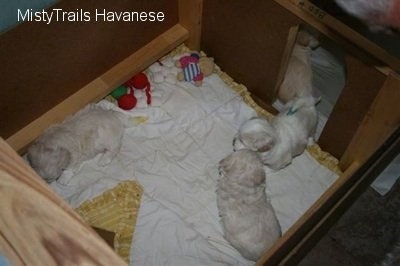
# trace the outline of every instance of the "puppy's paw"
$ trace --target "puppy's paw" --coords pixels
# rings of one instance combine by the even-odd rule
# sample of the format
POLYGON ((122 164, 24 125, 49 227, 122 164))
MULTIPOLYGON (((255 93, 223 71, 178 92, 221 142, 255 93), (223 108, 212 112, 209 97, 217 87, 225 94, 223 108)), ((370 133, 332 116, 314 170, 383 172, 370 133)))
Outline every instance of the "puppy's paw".
POLYGON ((307 146, 311 146, 315 144, 315 141, 313 137, 309 137, 307 142, 307 146))

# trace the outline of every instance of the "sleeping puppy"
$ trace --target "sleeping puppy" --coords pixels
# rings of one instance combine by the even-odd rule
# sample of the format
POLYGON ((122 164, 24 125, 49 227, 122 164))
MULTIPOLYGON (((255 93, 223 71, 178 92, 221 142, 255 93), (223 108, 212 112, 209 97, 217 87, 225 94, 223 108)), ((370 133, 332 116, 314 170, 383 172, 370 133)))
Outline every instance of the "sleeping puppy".
POLYGON ((262 163, 257 153, 249 150, 244 149, 233 153, 219 162, 220 178, 216 193, 217 193, 217 207, 218 207, 225 238, 240 252, 242 256, 250 260, 256 261, 264 251, 271 247, 281 234, 280 226, 276 217, 272 206, 268 200, 265 191, 265 174, 262 163))
POLYGON ((282 103, 286 103, 294 98, 306 95, 312 95, 312 79, 311 56, 311 50, 317 47, 319 44, 318 40, 314 38, 311 34, 303 30, 298 32, 294 46, 288 64, 284 79, 279 89, 278 94, 278 98, 282 103))
POLYGON ((391 33, 391 28, 399 30, 400 28, 400 0, 335 0, 338 5, 349 14, 354 16, 358 18, 368 25, 371 31, 376 32, 380 31, 388 33, 391 33))
POLYGON ((77 170, 81 162, 92 158, 101 153, 103 154, 98 163, 101 166, 108 165, 116 155, 120 149, 124 126, 127 125, 127 117, 121 113, 115 111, 102 109, 93 105, 89 105, 63 122, 52 126, 45 131, 28 149, 27 154, 27 158, 32 168, 46 181, 50 183, 60 177, 65 169, 77 170))
POLYGON ((244 122, 239 129, 238 134, 234 137, 233 145, 235 151, 245 148, 259 152, 263 163, 274 170, 278 170, 286 166, 291 163, 292 158, 303 153, 308 143, 309 139, 315 132, 317 121, 317 114, 315 106, 317 101, 311 96, 307 96, 298 98, 286 104, 284 110, 272 119, 271 123, 264 119, 260 118, 253 118, 244 122))

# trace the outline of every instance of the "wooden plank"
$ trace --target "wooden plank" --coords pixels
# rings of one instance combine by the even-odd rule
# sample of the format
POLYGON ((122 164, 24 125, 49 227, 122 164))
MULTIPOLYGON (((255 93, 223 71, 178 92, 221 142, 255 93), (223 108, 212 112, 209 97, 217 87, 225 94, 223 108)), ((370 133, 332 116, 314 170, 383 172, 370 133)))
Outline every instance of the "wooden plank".
POLYGON ((47 186, 45 182, 21 159, 3 139, 0 139, 0 217, 0 253, 6 256, 12 265, 126 265, 126 264, 73 210, 47 186))
POLYGON ((310 224, 309 229, 310 229, 300 240, 294 248, 291 248, 280 262, 279 265, 296 265, 327 232, 331 227, 350 207, 357 199, 370 185, 376 178, 398 154, 400 147, 400 126, 380 148, 372 155, 370 159, 358 169, 355 173, 350 176, 346 182, 341 184, 340 187, 334 195, 330 196, 328 200, 335 203, 329 206, 325 206, 326 213, 320 218, 316 219, 311 218, 306 222, 310 224))
POLYGON ((188 39, 189 35, 187 30, 179 24, 178 24, 156 38, 141 49, 119 63, 100 77, 102 81, 104 81, 111 90, 124 82, 135 74, 143 70, 174 48, 188 39))
POLYGON ((257 95, 261 100, 270 105, 273 103, 276 83, 282 58, 287 41, 289 29, 294 26, 302 22, 298 17, 279 5, 274 1, 267 1, 251 0, 241 1, 212 0, 204 1, 201 49, 214 58, 219 67, 232 76, 237 83, 244 84, 253 95, 257 95))
POLYGON ((329 201, 333 201, 333 196, 339 191, 343 189, 344 186, 359 168, 360 164, 357 162, 353 162, 350 166, 323 194, 297 221, 294 225, 292 225, 282 237, 268 250, 263 254, 257 262, 256 265, 278 265, 287 255, 303 238, 313 227, 313 223, 317 223, 323 216, 323 212, 329 201))
POLYGON ((60 122, 67 116, 74 113, 82 108, 89 103, 98 101, 107 95, 116 87, 133 75, 141 71, 165 54, 184 41, 188 38, 188 31, 178 24, 159 36, 105 73, 91 82, 56 106, 14 134, 7 139, 8 144, 17 151, 23 152, 24 148, 40 135, 44 130, 52 124, 60 122))
MULTIPOLYGON (((347 52, 353 55, 365 63, 376 67, 380 71, 387 76, 390 72, 386 67, 382 66, 383 63, 388 64, 387 62, 383 62, 382 56, 373 56, 366 50, 360 48, 359 44, 354 42, 350 41, 338 31, 322 21, 314 14, 306 11, 300 6, 294 2, 290 0, 273 0, 286 9, 294 14, 311 26, 316 29, 323 34, 334 41, 339 45, 344 48, 347 52)), ((398 67, 397 62, 391 62, 390 66, 398 67)), ((379 47, 374 44, 370 44, 379 48, 376 49, 383 49, 379 47)), ((394 60, 398 60, 395 57, 394 60)), ((366 41, 370 42, 369 40, 366 41)))
POLYGON ((303 10, 308 13, 328 27, 332 29, 367 52, 375 57, 389 66, 394 70, 398 72, 400 71, 400 59, 397 58, 391 55, 385 50, 359 33, 340 21, 335 18, 309 1, 307 0, 290 0, 295 4, 303 10))
POLYGON ((322 132, 318 142, 322 149, 329 152, 338 159, 342 157, 351 141, 351 140, 368 111, 368 110, 378 93, 380 88, 385 81, 386 76, 382 74, 374 68, 365 64, 347 53, 346 58, 346 82, 322 132))
POLYGON ((201 35, 202 25, 202 20, 203 0, 179 0, 178 4, 179 8, 179 23, 189 31, 189 39, 185 42, 186 46, 193 50, 200 51, 201 35))
POLYGON ((320 198, 306 213, 312 214, 307 216, 302 216, 298 222, 284 234, 283 239, 273 249, 265 253, 264 260, 258 264, 271 265, 296 265, 299 261, 317 242, 338 219, 365 190, 371 183, 387 166, 398 154, 400 147, 400 126, 379 149, 368 159, 367 163, 362 165, 358 162, 353 162, 349 168, 339 178, 320 198))
POLYGON ((289 31, 285 48, 282 58, 281 64, 280 67, 275 88, 274 97, 274 101, 277 96, 280 87, 284 79, 290 59, 292 54, 293 48, 296 42, 297 35, 300 27, 301 26, 297 25, 290 28, 289 31))
POLYGON ((351 141, 340 161, 340 167, 347 167, 352 161, 356 160, 363 164, 386 140, 400 125, 400 110, 399 106, 400 100, 400 77, 394 74, 388 76, 369 110, 351 141))
MULTIPOLYGON (((347 191, 344 196, 340 198, 336 204, 331 208, 328 211, 322 218, 318 220, 316 225, 312 227, 305 237, 302 238, 300 242, 296 246, 296 247, 290 250, 290 251, 281 263, 283 265, 285 265, 297 257, 298 257, 305 245, 309 245, 310 238, 315 237, 314 234, 318 234, 318 231, 329 223, 332 223, 328 220, 334 219, 339 217, 335 213, 338 209, 340 205, 341 205, 349 199, 347 198, 355 197, 359 196, 363 191, 359 191, 356 195, 356 190, 364 179, 359 179, 356 184, 347 191)), ((341 186, 336 189, 340 190, 341 186)), ((350 207, 349 203, 346 207, 350 207)), ((316 242, 311 240, 312 243, 313 241, 316 245, 316 242)))
POLYGON ((45 1, 40 2, 52 2, 51 10, 58 9, 66 11, 76 11, 80 10, 90 13, 91 21, 82 21, 76 17, 74 22, 63 19, 53 19, 51 23, 33 22, 26 21, 7 31, 0 34, 0 58, 1 66, 0 85, 0 111, 1 115, 0 136, 6 139, 33 121, 107 71, 164 32, 179 23, 178 12, 178 0, 164 0, 150 1, 146 0, 122 1, 98 0, 81 1, 77 0, 45 1), (142 14, 152 12, 162 12, 164 16, 163 21, 136 21, 129 22, 120 20, 112 22, 96 16, 96 10, 102 13, 104 9, 111 12, 118 12, 133 11, 142 14))
MULTIPOLYGON (((346 59, 348 74, 348 80, 346 86, 343 90, 321 135, 319 143, 322 148, 338 158, 343 156, 354 135, 362 121, 379 89, 384 81, 385 75, 390 75, 391 71, 387 68, 381 67, 382 61, 388 62, 383 55, 377 56, 375 51, 384 50, 372 43, 364 50, 360 49, 358 40, 363 43, 361 35, 356 38, 350 38, 351 41, 347 40, 348 35, 352 35, 353 31, 343 24, 339 26, 336 24, 341 22, 330 22, 323 21, 326 15, 313 8, 307 12, 302 4, 309 1, 281 0, 274 0, 301 18, 322 33, 336 42, 344 48, 347 52, 353 56, 347 55, 346 59), (375 52, 374 58, 366 50, 375 52), (338 32, 343 30, 346 33, 338 32), (375 50, 370 47, 376 48, 375 50)), ((366 43, 371 41, 365 39, 366 43)))
POLYGON ((275 109, 272 105, 266 103, 256 95, 254 94, 250 94, 252 99, 253 99, 256 104, 269 113, 273 115, 277 115, 279 112, 279 111, 275 109))

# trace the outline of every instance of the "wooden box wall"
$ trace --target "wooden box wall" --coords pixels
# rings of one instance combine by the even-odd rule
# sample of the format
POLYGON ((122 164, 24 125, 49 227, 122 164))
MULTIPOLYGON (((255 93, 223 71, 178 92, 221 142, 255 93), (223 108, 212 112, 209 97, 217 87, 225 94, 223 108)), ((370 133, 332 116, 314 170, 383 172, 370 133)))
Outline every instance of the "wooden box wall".
POLYGON ((266 103, 271 104, 275 96, 275 87, 289 29, 293 25, 299 24, 301 20, 289 12, 273 1, 260 1, 256 0, 240 1, 216 0, 204 0, 202 38, 201 47, 208 54, 214 57, 217 63, 223 70, 231 75, 238 82, 246 85, 250 92, 254 94, 266 103))
MULTIPOLYGON (((283 8, 280 3, 286 3, 290 1, 260 1, 254 0, 233 2, 225 0, 204 0, 202 39, 201 48, 214 57, 218 65, 238 82, 246 85, 252 94, 269 105, 274 101, 276 92, 276 84, 287 37, 290 27, 304 22, 302 17, 293 12, 294 5, 287 4, 288 8, 283 8)), ((319 143, 322 148, 338 158, 342 156, 367 112, 379 89, 383 85, 385 78, 373 65, 376 61, 364 56, 367 55, 348 43, 344 41, 339 44, 348 51, 346 59, 348 72, 346 85, 334 109, 333 114, 322 133, 319 143), (354 50, 359 52, 353 54, 354 50)), ((308 22, 312 20, 312 16, 306 18, 308 22)))
POLYGON ((79 9, 93 13, 95 9, 104 9, 117 12, 128 11, 163 11, 166 19, 162 22, 96 22, 92 20, 88 22, 53 22, 48 25, 38 22, 26 22, 3 34, 0 40, 0 60, 2 67, 0 78, 1 89, 0 94, 0 136, 5 139, 99 76, 142 46, 178 22, 177 0, 146 0, 124 1, 92 0, 65 0, 57 3, 53 8, 60 8, 66 11, 75 11, 79 9), (29 42, 29 49, 25 48, 29 42))

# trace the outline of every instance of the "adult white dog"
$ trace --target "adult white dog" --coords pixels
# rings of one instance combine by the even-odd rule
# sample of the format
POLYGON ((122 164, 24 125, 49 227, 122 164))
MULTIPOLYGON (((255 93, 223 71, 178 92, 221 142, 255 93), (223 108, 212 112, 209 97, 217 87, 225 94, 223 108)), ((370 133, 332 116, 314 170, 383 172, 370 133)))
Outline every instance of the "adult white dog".
POLYGON ((249 150, 241 150, 231 154, 220 161, 220 178, 217 190, 217 204, 224 232, 225 238, 240 252, 242 256, 250 260, 256 261, 264 251, 271 247, 281 234, 280 226, 272 206, 269 202, 265 193, 265 174, 262 163, 257 153, 249 150))
POLYGON ((238 133, 235 137, 233 142, 234 150, 247 149, 259 152, 263 163, 275 170, 279 170, 291 163, 293 157, 297 156, 304 152, 310 138, 315 132, 317 121, 317 114, 315 106, 317 100, 311 96, 306 96, 297 98, 287 103, 283 111, 273 118, 271 122, 261 118, 253 118, 244 122, 241 126, 238 133))
POLYGON ((45 180, 49 183, 54 181, 61 176, 65 169, 77 170, 81 162, 95 157, 98 154, 103 153, 98 162, 100 166, 108 165, 120 150, 124 128, 128 123, 127 116, 116 111, 108 110, 103 109, 94 105, 89 105, 63 122, 50 127, 28 148, 27 155, 27 159, 34 170, 45 180))

